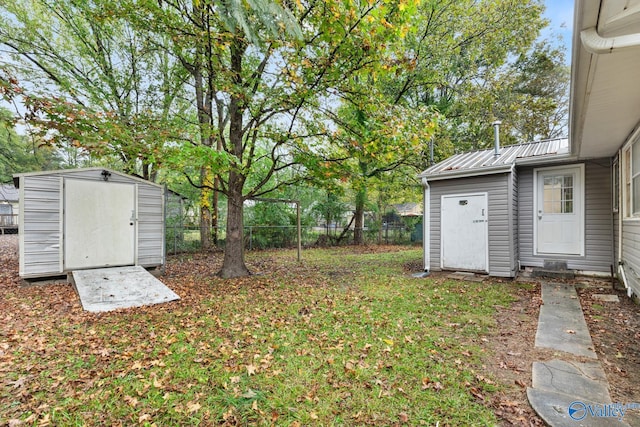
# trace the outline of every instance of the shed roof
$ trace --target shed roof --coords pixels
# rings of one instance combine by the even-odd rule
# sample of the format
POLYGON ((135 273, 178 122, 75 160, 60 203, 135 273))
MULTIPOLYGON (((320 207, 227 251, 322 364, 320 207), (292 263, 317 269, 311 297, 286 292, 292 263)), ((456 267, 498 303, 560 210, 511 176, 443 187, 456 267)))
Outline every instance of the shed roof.
POLYGON ((0 202, 19 202, 19 191, 13 185, 9 184, 0 184, 0 202))
POLYGON ((87 167, 89 168, 66 169, 47 171, 42 171, 14 174, 14 185, 19 188, 19 177, 58 175, 71 175, 88 171, 108 171, 109 173, 121 176, 131 180, 162 188, 163 186, 154 182, 146 180, 143 178, 136 175, 128 174, 108 168, 102 167, 87 167))
POLYGON ((509 170, 516 164, 525 163, 532 164, 566 160, 570 159, 569 144, 566 138, 553 139, 501 147, 499 156, 495 155, 494 149, 490 149, 468 152, 454 155, 430 167, 418 176, 431 180, 437 180, 465 176, 483 175, 503 172, 509 170))

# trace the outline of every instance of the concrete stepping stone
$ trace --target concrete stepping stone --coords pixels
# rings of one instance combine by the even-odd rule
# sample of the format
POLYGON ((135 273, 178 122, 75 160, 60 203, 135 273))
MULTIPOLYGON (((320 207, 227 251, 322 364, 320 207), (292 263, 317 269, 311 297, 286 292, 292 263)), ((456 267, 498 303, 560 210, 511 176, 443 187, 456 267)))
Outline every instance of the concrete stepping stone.
POLYGON ((571 285, 552 283, 543 283, 542 288, 542 298, 543 304, 540 308, 538 324, 535 340, 536 347, 558 350, 576 355, 595 359, 597 358, 589 332, 575 288, 571 285))
POLYGON ((549 425, 553 427, 607 427, 611 426, 624 427, 629 427, 629 424, 624 421, 624 417, 619 412, 619 407, 614 404, 603 404, 602 402, 583 400, 578 399, 571 395, 532 388, 527 388, 527 396, 531 405, 541 418, 549 425))
POLYGON ((534 362, 532 370, 532 385, 534 389, 558 393, 563 393, 571 396, 576 400, 580 399, 602 403, 611 403, 606 375, 599 362, 580 362, 557 360, 542 362, 534 362))

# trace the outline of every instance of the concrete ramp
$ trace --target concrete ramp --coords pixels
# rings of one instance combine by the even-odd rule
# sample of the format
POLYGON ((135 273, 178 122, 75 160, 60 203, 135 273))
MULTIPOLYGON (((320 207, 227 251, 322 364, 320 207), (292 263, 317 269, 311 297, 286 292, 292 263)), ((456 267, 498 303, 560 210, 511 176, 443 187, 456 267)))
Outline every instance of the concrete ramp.
POLYGON ((119 267, 72 271, 72 273, 77 291, 79 295, 84 310, 92 312, 103 312, 123 308, 135 307, 155 304, 178 300, 179 296, 141 266, 128 266, 126 267, 119 267))

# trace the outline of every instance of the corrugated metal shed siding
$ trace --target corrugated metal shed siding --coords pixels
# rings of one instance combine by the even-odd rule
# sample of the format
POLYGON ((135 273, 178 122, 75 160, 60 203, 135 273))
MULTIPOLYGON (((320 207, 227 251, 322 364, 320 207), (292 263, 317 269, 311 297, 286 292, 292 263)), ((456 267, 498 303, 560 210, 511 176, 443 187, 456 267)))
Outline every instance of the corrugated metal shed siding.
MULTIPOLYGON (((21 177, 24 194, 24 258, 21 262, 21 274, 26 277, 33 277, 64 273, 60 269, 60 261, 62 248, 60 244, 61 228, 61 207, 60 180, 65 178, 102 181, 101 169, 88 169, 84 170, 71 170, 32 175, 27 174, 21 177)), ((162 265, 164 261, 164 199, 163 188, 129 176, 112 173, 108 182, 137 184, 138 230, 137 264, 148 267, 162 265)))
POLYGON ((60 258, 61 254, 60 235, 61 206, 60 199, 60 180, 58 176, 40 176, 36 177, 24 177, 20 185, 24 190, 24 197, 22 201, 23 219, 21 226, 22 235, 21 239, 25 260, 21 265, 21 274, 26 275, 36 275, 60 273, 60 258))
POLYGON ((143 266, 154 266, 163 264, 164 238, 164 197, 162 189, 154 186, 138 184, 138 263, 143 266))
POLYGON ((533 167, 519 168, 519 242, 520 254, 519 258, 522 266, 542 267, 545 259, 557 259, 566 260, 570 269, 597 272, 609 272, 613 261, 613 248, 611 175, 609 165, 609 159, 603 159, 599 161, 590 161, 585 163, 585 229, 585 257, 567 256, 533 255, 533 167))
POLYGON ((636 219, 632 219, 630 220, 623 220, 623 231, 622 229, 623 238, 622 243, 623 263, 628 286, 631 288, 636 295, 640 295, 640 221, 636 219))
POLYGON ((443 181, 436 181, 430 184, 430 210, 431 220, 430 247, 431 253, 430 266, 431 270, 440 270, 440 258, 441 250, 440 246, 441 226, 441 196, 446 195, 488 192, 488 205, 489 263, 489 274, 495 276, 512 277, 514 273, 515 258, 512 249, 512 231, 509 226, 509 218, 512 211, 510 200, 512 196, 508 190, 508 181, 510 174, 503 173, 487 176, 454 179, 443 181))

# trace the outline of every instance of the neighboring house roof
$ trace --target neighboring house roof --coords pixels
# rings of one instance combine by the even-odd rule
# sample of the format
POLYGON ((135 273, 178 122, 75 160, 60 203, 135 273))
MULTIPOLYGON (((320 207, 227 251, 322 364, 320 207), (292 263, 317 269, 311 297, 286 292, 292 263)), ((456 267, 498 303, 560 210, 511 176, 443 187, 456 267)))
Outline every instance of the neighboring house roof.
POLYGON ((396 210, 400 216, 422 216, 422 205, 417 203, 409 202, 410 203, 397 204, 393 206, 396 210))
POLYGON ((490 149, 463 153, 454 155, 430 167, 418 176, 431 180, 435 180, 466 176, 482 175, 502 172, 510 170, 516 164, 550 162, 570 159, 568 139, 562 138, 501 147, 499 156, 495 155, 494 149, 490 149))
POLYGON ((9 184, 0 184, 0 202, 19 202, 19 191, 13 185, 9 184))

